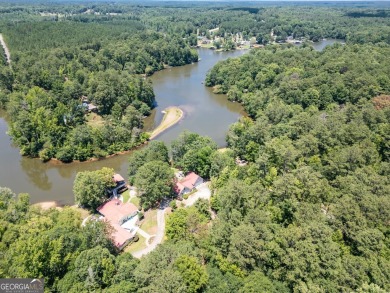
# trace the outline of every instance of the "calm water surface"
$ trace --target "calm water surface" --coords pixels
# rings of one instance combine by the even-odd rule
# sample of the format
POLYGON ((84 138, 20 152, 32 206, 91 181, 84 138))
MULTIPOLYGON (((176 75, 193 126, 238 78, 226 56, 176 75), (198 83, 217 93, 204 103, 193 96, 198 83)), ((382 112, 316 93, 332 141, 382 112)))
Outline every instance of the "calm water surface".
MULTIPOLYGON (((194 64, 164 70, 155 74, 151 77, 158 104, 152 115, 145 120, 146 128, 150 128, 160 123, 163 114, 160 112, 169 106, 179 106, 185 111, 184 119, 179 123, 160 135, 157 139, 169 143, 181 132, 186 129, 203 135, 207 135, 214 139, 219 145, 223 146, 225 142, 225 136, 229 126, 245 113, 238 103, 229 102, 224 95, 216 95, 203 84, 207 71, 213 67, 218 61, 231 57, 241 56, 245 51, 223 52, 216 52, 205 49, 200 49, 199 54, 201 61, 194 64)), ((11 144, 11 139, 5 134, 8 127, 5 112, 0 112, 0 186, 10 188, 17 193, 26 192, 30 194, 32 203, 47 201, 56 201, 60 204, 73 204, 74 197, 72 190, 73 182, 77 172, 87 170, 95 170, 109 166, 126 177, 127 171, 127 159, 129 155, 122 155, 99 161, 94 162, 65 164, 43 163, 38 159, 32 159, 20 156, 18 149, 11 144)))
MULTIPOLYGON (((240 104, 227 101, 226 96, 213 94, 210 88, 205 87, 203 83, 207 72, 219 61, 231 57, 241 56, 246 51, 222 52, 217 52, 207 49, 199 49, 199 55, 201 61, 194 64, 168 69, 155 73, 151 78, 156 96, 157 106, 145 121, 145 128, 151 129, 161 121, 163 114, 160 112, 169 106, 178 106, 184 110, 185 115, 182 121, 156 138, 169 144, 175 138, 184 130, 188 130, 209 136, 221 146, 225 145, 225 137, 229 126, 245 114, 240 104)), ((6 114, 0 110, 0 186, 10 188, 17 193, 28 192, 31 196, 31 202, 56 201, 60 204, 74 204, 74 199, 72 188, 74 179, 78 171, 95 170, 105 167, 110 167, 125 177, 127 176, 127 159, 130 154, 122 155, 99 161, 67 164, 42 163, 39 159, 32 159, 20 156, 18 149, 14 146, 6 132, 8 128, 6 114)), ((340 40, 326 40, 313 44, 315 50, 322 50, 326 45, 330 45, 340 40)))

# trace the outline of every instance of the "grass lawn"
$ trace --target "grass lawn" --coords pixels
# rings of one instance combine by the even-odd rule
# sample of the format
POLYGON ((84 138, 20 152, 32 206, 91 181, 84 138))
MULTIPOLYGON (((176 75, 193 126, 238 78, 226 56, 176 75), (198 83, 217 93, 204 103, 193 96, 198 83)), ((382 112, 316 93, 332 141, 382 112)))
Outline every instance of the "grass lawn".
POLYGON ((211 43, 205 44, 200 44, 199 43, 200 47, 205 48, 210 48, 214 46, 214 44, 210 42, 211 43))
POLYGON ((146 243, 145 238, 138 234, 137 235, 139 236, 139 240, 136 242, 129 244, 124 250, 124 252, 132 253, 140 250, 146 248, 146 243))
POLYGON ((217 151, 221 153, 227 152, 226 151, 230 148, 219 148, 217 151))
POLYGON ((140 228, 146 232, 151 235, 153 235, 156 233, 157 229, 157 209, 153 210, 148 210, 144 215, 144 220, 140 228))
POLYGON ((125 203, 129 201, 130 196, 130 192, 131 191, 127 190, 123 193, 122 192, 123 202, 125 203))
POLYGON ((171 167, 171 170, 175 173, 179 172, 180 170, 177 168, 171 167))
POLYGON ((141 209, 140 202, 140 198, 138 196, 134 196, 136 197, 131 198, 130 203, 131 203, 138 207, 138 209, 141 209))
POLYGON ((87 124, 93 127, 103 126, 102 125, 104 124, 104 120, 101 116, 97 114, 92 112, 93 113, 88 113, 86 116, 87 124))

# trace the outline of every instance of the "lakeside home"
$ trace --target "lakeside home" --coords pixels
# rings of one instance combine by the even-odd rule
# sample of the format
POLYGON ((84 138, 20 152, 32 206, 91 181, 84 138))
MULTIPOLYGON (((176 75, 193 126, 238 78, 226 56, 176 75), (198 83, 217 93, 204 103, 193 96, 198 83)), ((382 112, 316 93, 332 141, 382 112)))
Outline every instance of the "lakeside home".
POLYGON ((175 187, 175 191, 179 196, 183 195, 192 191, 198 186, 204 182, 203 178, 202 178, 194 172, 191 172, 184 177, 184 178, 179 181, 176 182, 175 187))
POLYGON ((137 216, 138 212, 138 208, 134 204, 130 203, 123 203, 118 199, 113 199, 106 202, 96 209, 104 218, 104 220, 108 221, 114 229, 112 235, 112 239, 116 247, 121 250, 135 238, 135 232, 127 230, 120 225, 124 225, 123 224, 137 216))

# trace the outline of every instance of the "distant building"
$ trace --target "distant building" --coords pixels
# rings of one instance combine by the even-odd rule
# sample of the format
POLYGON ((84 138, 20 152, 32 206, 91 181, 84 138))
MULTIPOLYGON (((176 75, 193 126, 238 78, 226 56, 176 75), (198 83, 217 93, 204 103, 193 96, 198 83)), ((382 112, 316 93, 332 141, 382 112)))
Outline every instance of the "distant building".
POLYGON ((91 103, 88 103, 87 106, 87 111, 90 112, 97 112, 98 108, 98 107, 91 103))
POLYGON ((188 174, 182 179, 175 184, 175 192, 179 195, 183 195, 192 191, 198 186, 204 182, 203 178, 193 172, 191 172, 188 174))
POLYGON ((88 97, 83 95, 82 97, 81 95, 82 106, 84 107, 85 111, 89 113, 92 112, 96 112, 98 111, 98 107, 92 103, 90 103, 88 97))
POLYGON ((120 226, 134 217, 138 215, 138 208, 134 204, 130 203, 123 203, 117 199, 113 199, 108 201, 97 208, 97 211, 103 216, 105 220, 109 222, 114 229, 114 230, 111 236, 116 247, 121 250, 135 237, 135 233, 130 232, 122 227, 120 226))

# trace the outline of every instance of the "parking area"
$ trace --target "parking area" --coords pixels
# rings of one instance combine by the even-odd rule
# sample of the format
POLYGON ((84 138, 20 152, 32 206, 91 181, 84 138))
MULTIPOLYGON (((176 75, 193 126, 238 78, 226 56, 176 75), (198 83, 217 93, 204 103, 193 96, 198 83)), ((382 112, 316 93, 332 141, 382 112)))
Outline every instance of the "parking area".
POLYGON ((206 183, 203 183, 197 187, 197 191, 189 196, 188 199, 182 201, 186 207, 191 206, 200 198, 209 200, 211 196, 211 192, 209 188, 209 182, 204 182, 206 183))

